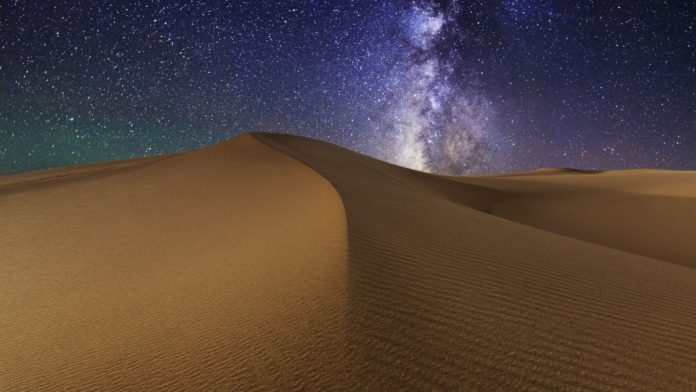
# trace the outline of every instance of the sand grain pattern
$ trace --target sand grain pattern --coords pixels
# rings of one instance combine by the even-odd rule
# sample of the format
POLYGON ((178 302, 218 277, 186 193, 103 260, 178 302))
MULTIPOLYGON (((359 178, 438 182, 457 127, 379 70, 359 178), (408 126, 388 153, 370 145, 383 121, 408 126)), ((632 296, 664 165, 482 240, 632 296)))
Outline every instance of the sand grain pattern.
POLYGON ((687 391, 696 389, 696 243, 696 173, 647 171, 589 173, 559 170, 510 176, 449 178, 420 173, 383 163, 326 143, 285 135, 253 134, 189 153, 0 178, 0 291, 0 326, 0 389, 189 390, 193 389, 424 390, 568 390, 687 391))

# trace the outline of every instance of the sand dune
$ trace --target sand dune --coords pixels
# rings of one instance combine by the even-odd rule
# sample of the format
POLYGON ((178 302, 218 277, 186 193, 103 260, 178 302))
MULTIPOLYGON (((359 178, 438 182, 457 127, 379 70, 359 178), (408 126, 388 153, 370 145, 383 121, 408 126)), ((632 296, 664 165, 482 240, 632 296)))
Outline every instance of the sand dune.
POLYGON ((687 391, 696 389, 696 248, 696 173, 648 171, 581 173, 562 169, 526 175, 452 178, 425 174, 393 166, 325 143, 291 136, 254 134, 188 153, 0 178, 0 314, 0 390, 98 389, 115 390, 250 390, 574 390, 687 391))
POLYGON ((475 178, 461 178, 456 181, 485 186, 505 193, 490 209, 493 214, 538 228, 637 254, 696 268, 696 172, 678 172, 647 170, 630 170, 581 175, 565 172, 547 173, 542 176, 531 175, 526 176, 475 178))
POLYGON ((57 178, 29 176, 29 183, 16 175, 1 192, 0 259, 0 324, 0 390, 125 389, 272 389, 308 382, 321 386, 334 381, 334 360, 340 357, 345 291, 346 228, 342 202, 330 184, 310 169, 256 141, 249 135, 230 142, 190 153, 142 160, 132 165, 121 163, 59 171, 57 178))
POLYGON ((595 174, 600 173, 603 171, 595 170, 586 170, 571 168, 541 168, 531 172, 526 172, 512 173, 501 175, 507 177, 529 176, 533 176, 556 175, 563 174, 567 175, 574 174, 595 174))

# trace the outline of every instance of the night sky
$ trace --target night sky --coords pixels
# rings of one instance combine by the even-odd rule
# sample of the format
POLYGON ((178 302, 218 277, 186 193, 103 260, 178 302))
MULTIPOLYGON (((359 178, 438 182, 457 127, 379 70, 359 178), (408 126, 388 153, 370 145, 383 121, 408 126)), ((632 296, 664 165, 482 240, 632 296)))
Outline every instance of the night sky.
POLYGON ((58 1, 0 0, 0 174, 178 151, 214 143, 248 131, 286 132, 325 140, 407 167, 447 174, 467 174, 528 170, 544 167, 571 167, 591 169, 646 167, 696 170, 696 3, 689 1, 496 0, 486 1, 260 1, 58 1))

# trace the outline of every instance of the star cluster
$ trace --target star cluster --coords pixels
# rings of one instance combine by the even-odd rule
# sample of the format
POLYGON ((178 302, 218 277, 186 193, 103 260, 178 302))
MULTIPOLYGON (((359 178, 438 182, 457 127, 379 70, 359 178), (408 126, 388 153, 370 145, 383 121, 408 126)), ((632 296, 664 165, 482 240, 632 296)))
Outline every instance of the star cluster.
POLYGON ((325 140, 414 169, 453 174, 530 170, 540 167, 616 168, 637 167, 696 169, 696 5, 674 1, 432 0, 375 2, 366 0, 206 1, 141 0, 91 2, 10 0, 0 3, 0 174, 178 151, 214 143, 248 131, 287 132, 325 140))

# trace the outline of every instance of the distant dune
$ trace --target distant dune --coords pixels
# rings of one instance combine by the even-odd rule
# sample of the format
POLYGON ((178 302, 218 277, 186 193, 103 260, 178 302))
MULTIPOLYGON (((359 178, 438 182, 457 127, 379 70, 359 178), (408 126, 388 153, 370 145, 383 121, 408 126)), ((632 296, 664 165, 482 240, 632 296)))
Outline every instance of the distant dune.
POLYGON ((541 168, 531 172, 527 172, 504 174, 503 176, 509 177, 516 176, 530 176, 549 175, 572 174, 597 174, 603 172, 599 170, 589 170, 570 168, 541 168))
POLYGON ((381 162, 323 142, 286 135, 248 134, 214 146, 179 154, 0 177, 0 390, 571 390, 696 391, 696 172, 641 170, 594 172, 560 169, 486 177, 444 177, 417 172, 381 162))

